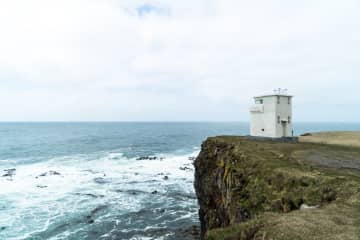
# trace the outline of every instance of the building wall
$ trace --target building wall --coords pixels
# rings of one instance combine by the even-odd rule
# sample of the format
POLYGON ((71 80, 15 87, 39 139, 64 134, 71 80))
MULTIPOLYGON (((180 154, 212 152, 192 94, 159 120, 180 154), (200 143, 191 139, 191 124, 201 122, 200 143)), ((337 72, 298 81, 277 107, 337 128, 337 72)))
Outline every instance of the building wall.
POLYGON ((276 111, 275 98, 272 98, 269 97, 265 98, 260 98, 258 99, 263 99, 263 112, 251 112, 251 122, 250 126, 251 130, 250 131, 252 136, 273 137, 276 135, 276 131, 275 124, 276 119, 275 117, 276 111), (264 131, 261 130, 264 129, 264 131))
MULTIPOLYGON (((291 137, 293 128, 292 127, 292 99, 290 98, 290 104, 288 104, 288 98, 290 97, 285 96, 280 96, 280 104, 277 104, 276 107, 277 108, 276 112, 276 116, 280 116, 281 121, 282 120, 286 120, 287 121, 286 126, 286 137, 291 137), (288 119, 290 116, 290 123, 288 123, 288 119)), ((282 123, 278 124, 277 120, 276 123, 276 137, 283 137, 283 128, 282 123)))
MULTIPOLYGON (((289 105, 287 96, 280 96, 280 104, 277 103, 278 100, 276 95, 272 96, 267 96, 263 97, 255 98, 255 100, 263 99, 263 112, 259 111, 251 111, 250 128, 250 133, 252 136, 271 137, 276 138, 283 137, 283 129, 281 121, 278 124, 278 116, 280 116, 280 120, 288 120, 289 115, 291 118, 290 124, 286 123, 286 136, 288 137, 292 136, 292 112, 291 114, 292 98, 289 105)), ((259 104, 255 104, 255 106, 259 107, 259 104)))

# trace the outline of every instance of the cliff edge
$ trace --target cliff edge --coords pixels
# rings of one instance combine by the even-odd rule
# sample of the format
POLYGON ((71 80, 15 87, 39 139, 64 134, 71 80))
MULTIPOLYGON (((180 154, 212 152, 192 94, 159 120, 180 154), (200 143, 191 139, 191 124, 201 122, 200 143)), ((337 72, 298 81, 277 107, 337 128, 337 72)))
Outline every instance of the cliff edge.
POLYGON ((203 143, 201 152, 195 162, 195 187, 200 207, 199 214, 203 239, 256 239, 262 240, 271 239, 327 239, 349 239, 360 240, 360 148, 353 147, 304 142, 298 143, 285 143, 250 140, 243 137, 228 137, 224 136, 209 138, 203 143))

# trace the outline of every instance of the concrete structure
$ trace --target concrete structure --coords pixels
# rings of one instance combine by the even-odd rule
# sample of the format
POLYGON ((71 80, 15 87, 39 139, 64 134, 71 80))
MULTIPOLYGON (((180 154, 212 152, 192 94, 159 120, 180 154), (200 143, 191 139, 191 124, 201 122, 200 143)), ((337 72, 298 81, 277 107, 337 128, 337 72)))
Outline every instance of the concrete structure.
POLYGON ((277 138, 286 137, 293 137, 292 118, 292 96, 284 94, 280 94, 279 90, 279 94, 267 95, 255 97, 255 104, 250 109, 251 116, 250 129, 250 136, 263 137, 277 138))

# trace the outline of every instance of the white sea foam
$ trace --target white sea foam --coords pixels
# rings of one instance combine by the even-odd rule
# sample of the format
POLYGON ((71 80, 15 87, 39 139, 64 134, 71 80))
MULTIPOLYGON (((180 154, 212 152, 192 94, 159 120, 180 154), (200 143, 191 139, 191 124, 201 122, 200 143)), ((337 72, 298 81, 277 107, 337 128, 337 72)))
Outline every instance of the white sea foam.
MULTIPOLYGON (((196 152, 181 156, 173 155, 161 156, 165 159, 147 160, 126 159, 121 153, 100 154, 101 157, 82 155, 70 156, 37 163, 15 166, 16 174, 12 177, 0 177, 0 208, 0 227, 5 226, 5 230, 0 232, 0 238, 6 236, 7 239, 24 239, 50 228, 52 224, 65 218, 75 212, 89 212, 97 206, 113 204, 118 207, 118 211, 128 212, 139 211, 149 195, 141 194, 130 194, 126 191, 150 193, 155 190, 159 193, 166 194, 170 187, 176 186, 176 190, 186 194, 194 194, 193 185, 193 169, 192 162, 189 158, 198 154, 198 149, 196 152), (163 178, 167 176, 167 181, 163 178)), ((111 213, 103 216, 111 217, 111 213)))

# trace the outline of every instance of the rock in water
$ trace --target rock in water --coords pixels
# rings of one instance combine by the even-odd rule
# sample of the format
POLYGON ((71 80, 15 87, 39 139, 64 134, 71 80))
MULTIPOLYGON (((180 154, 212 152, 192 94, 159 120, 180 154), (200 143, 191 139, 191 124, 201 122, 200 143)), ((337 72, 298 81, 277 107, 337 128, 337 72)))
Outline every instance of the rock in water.
MULTIPOLYGON (((155 156, 154 157, 148 156, 144 156, 146 157, 140 157, 136 159, 137 161, 150 160, 158 160, 159 158, 155 156)), ((163 160, 163 158, 160 158, 160 160, 163 160)))
POLYGON ((59 172, 50 170, 50 171, 42 173, 36 177, 36 178, 48 176, 54 175, 57 176, 61 175, 59 172))
POLYGON ((3 171, 6 172, 3 176, 2 174, 2 177, 13 177, 16 173, 16 169, 14 168, 10 169, 7 169, 3 171))
POLYGON ((55 171, 49 171, 49 175, 61 175, 59 172, 55 171))
POLYGON ((186 167, 180 167, 179 169, 183 171, 191 171, 191 168, 184 166, 186 167))

